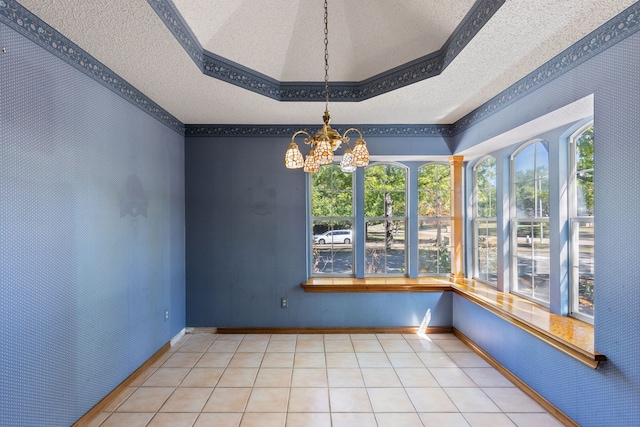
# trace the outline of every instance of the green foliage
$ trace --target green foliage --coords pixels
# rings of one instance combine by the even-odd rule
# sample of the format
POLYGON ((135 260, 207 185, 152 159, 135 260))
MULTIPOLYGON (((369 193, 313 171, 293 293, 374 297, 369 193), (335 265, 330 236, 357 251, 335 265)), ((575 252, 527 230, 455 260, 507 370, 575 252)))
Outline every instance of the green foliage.
POLYGON ((385 164, 370 166, 365 171, 365 217, 404 216, 406 208, 406 170, 401 167, 385 164), (391 196, 391 207, 385 201, 387 193, 391 196), (386 214, 390 211, 391 215, 386 214))
POLYGON ((353 208, 352 183, 353 181, 352 174, 341 172, 338 165, 326 165, 321 167, 319 171, 311 175, 312 183, 311 206, 312 216, 317 217, 348 217, 352 216, 353 208))
POLYGON ((577 186, 579 215, 594 215, 594 127, 592 126, 583 132, 575 139, 576 153, 576 182, 577 186))
POLYGON ((418 216, 443 217, 450 216, 451 210, 451 200, 450 165, 434 164, 423 165, 418 172, 418 187, 419 191, 418 212, 418 216))
POLYGON ((476 193, 477 211, 477 216, 487 218, 496 216, 496 207, 497 203, 496 188, 496 177, 497 173, 496 164, 496 160, 493 156, 482 161, 476 168, 476 183, 477 189, 476 193))

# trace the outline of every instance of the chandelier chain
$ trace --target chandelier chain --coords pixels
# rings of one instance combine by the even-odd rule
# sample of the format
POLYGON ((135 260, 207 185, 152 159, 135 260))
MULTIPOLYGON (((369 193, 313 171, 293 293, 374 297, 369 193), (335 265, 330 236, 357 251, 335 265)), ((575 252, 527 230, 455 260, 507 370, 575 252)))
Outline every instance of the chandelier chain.
POLYGON ((329 62, 328 45, 328 5, 327 0, 325 0, 324 5, 324 36, 325 58, 324 56, 325 62, 325 94, 326 98, 325 111, 328 111, 329 94, 328 81, 329 62))

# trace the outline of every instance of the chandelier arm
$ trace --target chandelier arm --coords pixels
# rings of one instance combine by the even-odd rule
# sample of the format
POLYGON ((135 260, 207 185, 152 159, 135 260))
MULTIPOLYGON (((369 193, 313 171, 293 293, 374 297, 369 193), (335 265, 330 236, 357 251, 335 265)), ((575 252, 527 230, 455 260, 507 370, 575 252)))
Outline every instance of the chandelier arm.
POLYGON ((343 140, 345 140, 345 138, 348 142, 349 138, 347 136, 348 133, 352 131, 354 131, 358 133, 360 139, 363 139, 363 136, 360 130, 354 127, 347 129, 342 135, 343 140))
POLYGON ((307 132, 303 130, 298 130, 298 131, 294 133, 291 139, 292 142, 294 142, 295 137, 301 134, 305 135, 304 144, 308 145, 312 145, 315 141, 313 137, 307 132))

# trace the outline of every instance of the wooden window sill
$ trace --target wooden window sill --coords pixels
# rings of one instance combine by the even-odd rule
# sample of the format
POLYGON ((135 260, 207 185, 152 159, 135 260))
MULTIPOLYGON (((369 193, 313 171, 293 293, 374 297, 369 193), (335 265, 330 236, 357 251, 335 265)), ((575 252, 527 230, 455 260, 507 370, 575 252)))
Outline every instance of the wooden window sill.
POLYGON ((313 277, 301 285, 305 292, 335 293, 382 292, 437 292, 452 291, 470 301, 490 311, 510 323, 532 334, 557 349, 594 369, 606 360, 605 356, 594 350, 594 330, 593 326, 573 318, 550 313, 547 309, 523 298, 507 293, 503 293, 486 284, 468 279, 458 279, 452 280, 448 277, 428 277, 410 278, 396 277, 362 278, 325 278, 313 277))

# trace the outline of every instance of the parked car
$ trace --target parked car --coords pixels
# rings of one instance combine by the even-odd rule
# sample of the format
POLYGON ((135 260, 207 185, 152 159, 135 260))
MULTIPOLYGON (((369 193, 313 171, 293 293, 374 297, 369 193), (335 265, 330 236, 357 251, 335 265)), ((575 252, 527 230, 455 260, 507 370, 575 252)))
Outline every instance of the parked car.
POLYGON ((314 243, 318 244, 335 243, 339 243, 350 244, 352 241, 352 230, 331 230, 319 235, 313 235, 314 243))

